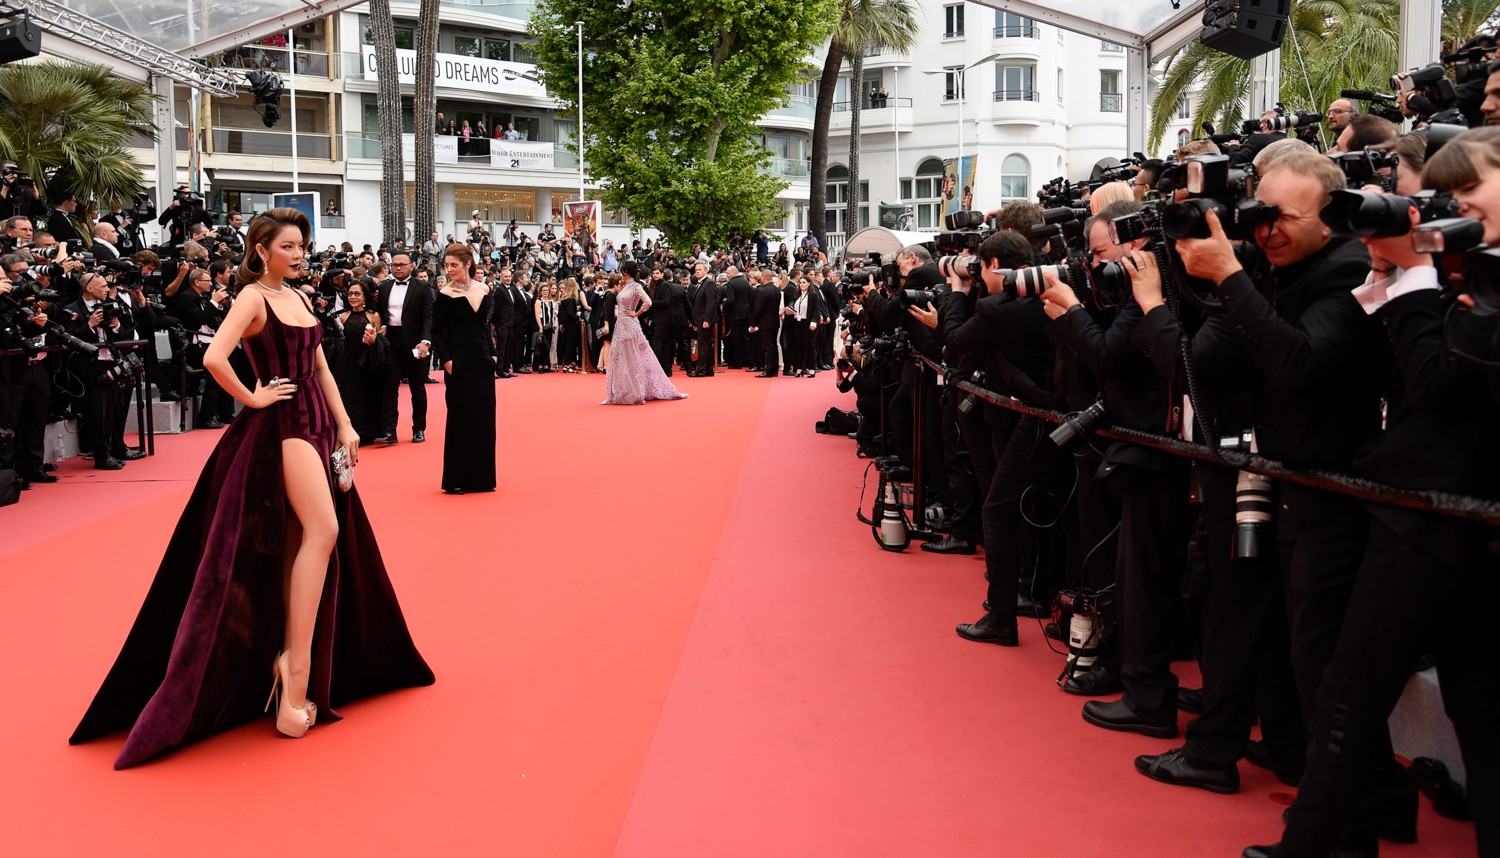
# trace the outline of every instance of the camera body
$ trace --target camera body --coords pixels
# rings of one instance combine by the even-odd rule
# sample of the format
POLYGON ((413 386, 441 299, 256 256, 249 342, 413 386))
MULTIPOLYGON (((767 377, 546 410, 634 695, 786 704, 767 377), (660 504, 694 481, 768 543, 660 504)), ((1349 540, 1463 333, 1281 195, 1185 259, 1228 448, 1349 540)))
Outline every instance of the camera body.
POLYGON ((1458 218, 1458 204, 1449 194, 1431 190, 1424 191, 1412 196, 1397 196, 1351 189, 1334 191, 1329 202, 1320 212, 1320 219, 1332 229, 1335 235, 1367 238, 1405 235, 1412 230, 1408 212, 1411 207, 1417 207, 1422 224, 1439 220, 1458 218))
POLYGON ((1210 235, 1207 219, 1209 211, 1216 213, 1227 236, 1233 240, 1252 240, 1258 225, 1273 222, 1281 215, 1277 207, 1265 205, 1254 199, 1255 172, 1253 166, 1232 167, 1228 156, 1207 154, 1189 157, 1174 167, 1171 180, 1174 186, 1188 191, 1189 199, 1164 206, 1160 213, 1162 233, 1169 239, 1206 238, 1210 235))
POLYGON ((1400 160, 1394 152, 1367 148, 1361 151, 1330 154, 1328 157, 1336 163, 1345 175, 1347 188, 1352 189, 1360 189, 1367 185, 1376 185, 1389 193, 1395 191, 1400 160), (1390 170, 1383 175, 1380 170, 1390 170))

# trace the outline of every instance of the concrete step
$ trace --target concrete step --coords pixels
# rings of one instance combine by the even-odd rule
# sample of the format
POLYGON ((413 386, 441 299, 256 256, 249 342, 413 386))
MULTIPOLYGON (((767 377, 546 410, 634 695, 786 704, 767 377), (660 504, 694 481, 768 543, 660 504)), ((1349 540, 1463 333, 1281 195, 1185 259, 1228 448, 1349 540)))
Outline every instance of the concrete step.
MULTIPOLYGON (((192 430, 195 417, 194 404, 193 400, 173 402, 152 401, 152 431, 158 435, 169 435, 192 430)), ((135 433, 137 429, 137 410, 135 400, 132 399, 126 420, 126 433, 135 433)))

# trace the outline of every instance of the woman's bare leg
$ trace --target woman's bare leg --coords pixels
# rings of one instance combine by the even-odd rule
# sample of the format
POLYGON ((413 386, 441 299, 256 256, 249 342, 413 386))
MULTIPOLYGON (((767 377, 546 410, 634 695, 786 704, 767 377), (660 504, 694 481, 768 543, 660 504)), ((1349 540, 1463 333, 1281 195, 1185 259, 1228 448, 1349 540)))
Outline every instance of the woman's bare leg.
POLYGON ((284 692, 292 708, 304 709, 311 665, 311 646, 329 559, 337 539, 338 525, 327 478, 319 454, 308 442, 300 439, 283 440, 283 475, 287 498, 300 526, 301 539, 284 580, 286 617, 283 647, 286 652, 288 674, 282 677, 284 692))

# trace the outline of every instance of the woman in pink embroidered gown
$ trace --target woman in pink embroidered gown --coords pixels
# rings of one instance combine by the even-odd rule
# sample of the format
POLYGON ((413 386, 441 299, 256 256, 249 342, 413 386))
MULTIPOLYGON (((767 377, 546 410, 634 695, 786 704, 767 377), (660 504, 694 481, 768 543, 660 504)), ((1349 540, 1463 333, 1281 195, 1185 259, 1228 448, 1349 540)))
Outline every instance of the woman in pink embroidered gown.
POLYGON ((606 375, 607 391, 606 405, 638 405, 650 400, 669 400, 686 398, 687 394, 679 392, 666 377, 641 328, 639 317, 649 310, 652 302, 636 277, 639 269, 634 260, 628 260, 619 268, 624 280, 615 302, 615 318, 612 328, 609 363, 606 375))

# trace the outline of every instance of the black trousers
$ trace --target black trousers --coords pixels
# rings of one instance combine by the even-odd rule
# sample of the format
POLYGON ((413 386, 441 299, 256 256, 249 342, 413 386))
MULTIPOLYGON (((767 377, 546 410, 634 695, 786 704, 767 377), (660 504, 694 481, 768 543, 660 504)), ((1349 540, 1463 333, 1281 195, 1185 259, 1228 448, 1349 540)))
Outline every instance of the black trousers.
POLYGON ((693 370, 700 375, 712 376, 716 362, 717 334, 716 325, 711 324, 705 329, 701 322, 692 330, 697 346, 698 357, 693 366, 693 370))
MULTIPOLYGON (((112 382, 105 385, 97 383, 98 376, 110 366, 107 362, 81 357, 77 361, 83 394, 80 411, 80 439, 84 448, 99 462, 109 458, 113 450, 112 434, 119 402, 119 391, 112 382)), ((210 378, 208 383, 217 388, 210 378)))
POLYGON ((392 345, 393 359, 391 368, 387 371, 382 392, 382 419, 385 436, 396 435, 398 420, 400 382, 403 376, 408 380, 412 409, 413 432, 426 432, 427 400, 426 381, 430 359, 414 357, 411 349, 406 347, 401 326, 387 328, 387 337, 392 345))
POLYGON ((24 356, 0 356, 0 428, 8 428, 15 432, 14 444, 8 453, 0 446, 0 467, 14 467, 22 476, 40 473, 45 457, 44 440, 52 389, 50 374, 45 361, 32 363, 24 356))
POLYGON ((753 366, 756 362, 751 350, 747 319, 735 319, 731 318, 728 323, 729 332, 726 347, 726 362, 732 368, 753 366))
POLYGON ((1067 464, 1064 455, 1048 440, 1045 426, 1035 417, 1026 414, 1007 437, 1002 433, 996 437, 1004 442, 1004 451, 999 455, 992 482, 980 508, 988 584, 987 597, 993 614, 1008 620, 1014 617, 1023 571, 1029 579, 1039 556, 1035 534, 1025 533, 1029 528, 1022 514, 1023 499, 1027 499, 1029 511, 1039 509, 1041 505, 1032 503, 1027 493, 1062 498, 1067 464))
POLYGON ((775 376, 781 366, 779 348, 779 326, 761 327, 757 333, 759 341, 761 356, 761 367, 764 372, 775 376))
POLYGON ((1353 835, 1357 845, 1371 845, 1373 818, 1407 811, 1396 781, 1388 774, 1391 751, 1387 721, 1422 653, 1436 656, 1444 707, 1454 725, 1466 770, 1468 795, 1481 858, 1500 856, 1500 736, 1494 729, 1493 704, 1487 673, 1477 661, 1494 636, 1478 613, 1500 596, 1495 559, 1485 546, 1494 533, 1433 517, 1421 540, 1404 538, 1377 515, 1371 521, 1370 533, 1335 649, 1318 691, 1306 769, 1277 856, 1326 855, 1334 844, 1353 835), (1454 544, 1465 544, 1477 562, 1454 564, 1454 544), (1450 550, 1438 553, 1427 547, 1443 539, 1450 550))
POLYGON ((511 368, 517 370, 530 365, 530 328, 525 323, 518 325, 513 325, 511 331, 509 359, 511 368))
MULTIPOLYGON (((966 435, 961 428, 958 406, 968 395, 952 385, 940 388, 941 425, 946 474, 948 479, 949 527, 951 535, 972 543, 981 540, 982 530, 980 512, 983 496, 972 465, 966 435)), ((987 434, 983 440, 988 447, 989 439, 987 434)), ((820 328, 816 336, 822 336, 820 328)))
POLYGON ((660 323, 652 326, 650 342, 653 352, 665 374, 670 377, 672 375, 674 358, 676 351, 676 340, 669 325, 665 323, 660 323))
POLYGON ((1202 634, 1201 664, 1204 712, 1187 725, 1185 751, 1188 760, 1203 766, 1231 766, 1244 756, 1252 727, 1259 718, 1263 744, 1282 771, 1301 771, 1306 739, 1290 658, 1285 606, 1275 554, 1253 559, 1232 559, 1236 471, 1201 463, 1196 468, 1206 526, 1206 576, 1192 588, 1200 607, 1202 634))
POLYGON ((1118 464, 1107 480, 1121 498, 1121 517, 1116 569, 1116 609, 1121 678, 1125 691, 1123 701, 1133 712, 1149 718, 1176 719, 1177 679, 1169 667, 1173 641, 1173 617, 1178 611, 1190 523, 1187 507, 1187 473, 1185 463, 1173 459, 1161 470, 1118 464))
POLYGON ((817 346, 815 361, 815 366, 834 366, 835 323, 831 320, 826 323, 820 324, 817 330, 816 340, 817 346))

